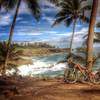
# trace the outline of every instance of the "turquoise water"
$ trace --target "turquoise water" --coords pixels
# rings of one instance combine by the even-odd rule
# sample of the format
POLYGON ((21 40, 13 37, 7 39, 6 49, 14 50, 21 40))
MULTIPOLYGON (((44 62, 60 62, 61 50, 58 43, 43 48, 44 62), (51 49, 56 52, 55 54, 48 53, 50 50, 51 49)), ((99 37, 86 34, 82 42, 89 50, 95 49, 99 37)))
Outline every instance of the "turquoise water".
MULTIPOLYGON (((18 74, 26 76, 39 77, 43 77, 41 76, 46 77, 44 76, 49 77, 58 77, 63 76, 63 75, 65 68, 68 68, 67 62, 66 61, 67 53, 55 53, 57 54, 52 54, 45 56, 35 56, 32 58, 33 62, 33 64, 31 65, 24 65, 19 67, 20 73, 18 74), (63 62, 64 61, 66 62, 63 62)), ((95 70, 100 69, 100 60, 99 58, 96 62, 96 63, 93 68, 95 70)), ((79 54, 79 53, 75 55, 79 55, 78 54, 80 55, 84 57, 86 56, 83 54, 79 54)), ((76 61, 80 63, 80 60, 75 59, 76 61)))
POLYGON ((32 62, 39 61, 47 63, 56 63, 60 61, 66 60, 67 54, 68 53, 55 53, 57 54, 53 54, 45 56, 40 56, 36 57, 38 56, 34 57, 33 58, 32 60, 34 61, 32 62))

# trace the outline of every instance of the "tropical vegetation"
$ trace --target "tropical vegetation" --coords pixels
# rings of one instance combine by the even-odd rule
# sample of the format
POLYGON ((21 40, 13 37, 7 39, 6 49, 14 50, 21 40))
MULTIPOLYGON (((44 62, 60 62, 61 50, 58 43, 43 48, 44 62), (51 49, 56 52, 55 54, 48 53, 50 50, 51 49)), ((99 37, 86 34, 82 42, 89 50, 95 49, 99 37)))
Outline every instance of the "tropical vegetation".
POLYGON ((6 68, 5 70, 4 63, 6 58, 7 50, 7 43, 5 42, 0 42, 0 74, 4 75, 6 70, 9 69, 13 69, 11 68, 17 69, 17 65, 16 60, 17 62, 20 58, 21 53, 22 55, 22 51, 21 50, 17 50, 15 45, 11 45, 9 49, 9 54, 6 68))

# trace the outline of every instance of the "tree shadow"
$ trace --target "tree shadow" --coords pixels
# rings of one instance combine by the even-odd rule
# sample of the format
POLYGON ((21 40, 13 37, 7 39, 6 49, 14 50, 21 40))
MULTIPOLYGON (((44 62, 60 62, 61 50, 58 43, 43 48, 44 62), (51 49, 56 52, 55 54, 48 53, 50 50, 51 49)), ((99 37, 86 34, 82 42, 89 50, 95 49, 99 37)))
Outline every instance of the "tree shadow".
POLYGON ((100 89, 90 89, 86 90, 84 90, 81 92, 88 94, 100 94, 100 89))

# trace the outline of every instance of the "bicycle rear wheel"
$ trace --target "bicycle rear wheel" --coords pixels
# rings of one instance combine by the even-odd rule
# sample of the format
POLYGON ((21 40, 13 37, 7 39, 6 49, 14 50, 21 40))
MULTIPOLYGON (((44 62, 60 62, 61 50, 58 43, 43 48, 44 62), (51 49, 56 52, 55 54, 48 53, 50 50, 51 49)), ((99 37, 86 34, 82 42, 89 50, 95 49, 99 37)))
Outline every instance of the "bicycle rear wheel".
POLYGON ((100 84, 100 77, 98 73, 97 72, 94 76, 90 77, 90 81, 95 84, 100 84))
POLYGON ((77 80, 77 74, 75 69, 65 69, 64 74, 64 82, 69 83, 75 83, 77 80))

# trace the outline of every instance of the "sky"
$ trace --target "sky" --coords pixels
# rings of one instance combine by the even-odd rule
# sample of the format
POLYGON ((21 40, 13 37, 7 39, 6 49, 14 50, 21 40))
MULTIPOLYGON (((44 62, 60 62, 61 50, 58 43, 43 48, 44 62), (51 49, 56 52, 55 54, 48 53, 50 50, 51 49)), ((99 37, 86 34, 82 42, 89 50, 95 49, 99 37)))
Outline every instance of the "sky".
MULTIPOLYGON (((13 41, 16 42, 47 42, 58 47, 68 47, 69 45, 72 32, 72 29, 73 25, 69 26, 71 27, 66 27, 63 22, 61 24, 54 27, 51 27, 53 23, 55 20, 55 16, 56 14, 59 10, 59 8, 55 7, 55 5, 50 3, 45 0, 41 0, 40 3, 42 14, 40 19, 41 20, 37 22, 31 14, 27 8, 27 4, 26 6, 25 2, 22 2, 20 8, 17 19, 16 20, 16 25, 14 30, 13 41)), ((0 40, 8 40, 9 33, 11 24, 13 19, 13 17, 15 10, 11 11, 7 13, 3 10, 0 13, 0 40)), ((83 42, 84 41, 83 36, 88 33, 88 25, 87 23, 83 23, 77 22, 75 35, 73 47, 81 46, 83 42)), ((97 17, 96 19, 96 22, 100 22, 100 7, 99 5, 97 17)), ((95 28, 95 31, 100 32, 100 29, 95 28)), ((89 14, 86 16, 90 16, 90 11, 89 14)), ((100 4, 100 0, 99 0, 99 4, 100 4)))

